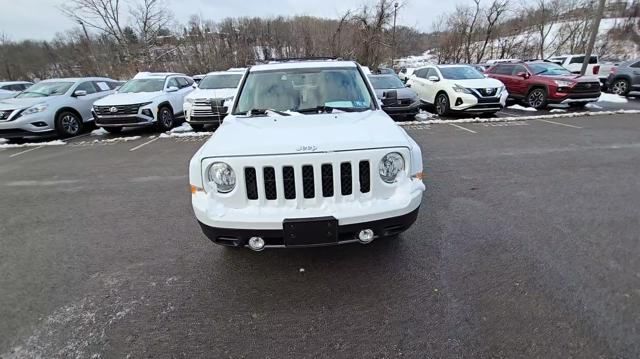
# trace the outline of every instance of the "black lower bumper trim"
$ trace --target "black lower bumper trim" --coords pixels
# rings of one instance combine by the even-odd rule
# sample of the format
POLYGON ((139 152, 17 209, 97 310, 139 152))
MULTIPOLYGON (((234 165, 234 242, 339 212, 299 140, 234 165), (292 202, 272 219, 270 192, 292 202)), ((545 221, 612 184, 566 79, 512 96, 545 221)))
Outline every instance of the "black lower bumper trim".
POLYGON ((25 130, 17 129, 2 129, 0 132, 0 138, 14 138, 37 137, 44 137, 53 135, 56 132, 52 130, 43 132, 33 132, 25 130))
MULTIPOLYGON (((263 237, 267 247, 272 246, 285 246, 284 235, 284 230, 239 229, 211 227, 199 222, 203 232, 212 242, 220 245, 236 247, 244 247, 251 237, 263 237)), ((327 244, 329 245, 356 240, 359 232, 364 229, 372 229, 377 237, 387 237, 397 235, 407 230, 416 221, 419 211, 419 207, 413 211, 407 214, 401 216, 374 221, 338 226, 338 242, 327 244)), ((296 248, 304 246, 295 245, 296 248)))

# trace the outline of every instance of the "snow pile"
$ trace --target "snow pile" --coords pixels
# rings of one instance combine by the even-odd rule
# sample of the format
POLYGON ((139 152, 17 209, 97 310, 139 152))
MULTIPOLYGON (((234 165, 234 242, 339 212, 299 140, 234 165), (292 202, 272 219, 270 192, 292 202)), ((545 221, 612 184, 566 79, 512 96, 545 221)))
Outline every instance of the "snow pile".
POLYGON ((436 117, 437 116, 433 114, 428 112, 422 111, 416 115, 416 119, 424 121, 425 120, 436 117))
POLYGON ((567 110, 563 109, 555 108, 549 111, 552 113, 560 113, 567 112, 567 110))
POLYGON ((603 92, 600 97, 598 101, 599 102, 621 103, 628 103, 628 100, 624 97, 618 95, 606 93, 603 92))
POLYGON ((107 135, 108 133, 104 128, 101 128, 94 130, 89 134, 92 136, 100 136, 107 135))
POLYGON ((4 138, 0 138, 0 144, 4 144, 4 143, 8 142, 8 140, 4 138))
POLYGON ((167 132, 159 135, 159 138, 189 138, 189 137, 193 138, 206 137, 210 136, 214 133, 212 132, 179 132, 173 133, 167 132))
POLYGON ((178 133, 193 132, 193 128, 187 122, 183 122, 180 126, 174 128, 167 132, 170 133, 178 133))
POLYGON ((594 103, 589 103, 585 105, 585 108, 595 110, 601 110, 602 108, 602 107, 594 103))
POLYGON ((476 123, 506 122, 515 121, 521 121, 543 119, 570 118, 575 117, 603 116, 607 115, 630 114, 640 114, 640 110, 619 110, 615 111, 585 112, 558 113, 551 115, 540 115, 530 116, 508 117, 484 118, 470 118, 451 120, 446 120, 436 119, 424 121, 409 121, 398 123, 401 126, 425 124, 453 124, 476 123))
POLYGON ((530 107, 525 107, 521 105, 517 104, 514 105, 506 107, 509 109, 523 111, 528 111, 533 112, 538 111, 534 108, 530 107))
POLYGON ((46 146, 55 146, 66 145, 66 142, 59 140, 54 140, 54 141, 35 143, 14 144, 0 143, 0 148, 6 148, 4 149, 15 148, 35 147, 46 146))

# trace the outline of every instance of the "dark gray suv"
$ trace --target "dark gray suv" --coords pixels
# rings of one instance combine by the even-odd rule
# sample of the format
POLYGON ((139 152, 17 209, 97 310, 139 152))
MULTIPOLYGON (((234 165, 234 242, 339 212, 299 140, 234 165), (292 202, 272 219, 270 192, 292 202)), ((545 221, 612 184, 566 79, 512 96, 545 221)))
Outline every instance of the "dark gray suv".
POLYGON ((625 96, 632 91, 640 91, 640 60, 636 59, 622 63, 617 67, 612 69, 607 81, 608 88, 611 93, 623 96, 625 96))

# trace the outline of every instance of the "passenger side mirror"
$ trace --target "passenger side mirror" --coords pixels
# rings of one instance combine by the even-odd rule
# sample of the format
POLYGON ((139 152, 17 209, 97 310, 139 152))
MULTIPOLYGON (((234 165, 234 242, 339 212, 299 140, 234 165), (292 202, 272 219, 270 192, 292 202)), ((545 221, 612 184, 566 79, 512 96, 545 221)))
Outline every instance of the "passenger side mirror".
POLYGON ((169 87, 164 91, 169 92, 175 92, 179 90, 178 87, 172 86, 170 87, 169 87))
POLYGON ((386 106, 392 106, 397 104, 397 91, 395 90, 390 90, 383 93, 382 103, 386 106))
POLYGON ((428 79, 429 81, 434 82, 439 82, 440 80, 441 79, 437 76, 429 76, 428 79))
POLYGON ((76 90, 73 94, 74 97, 82 97, 87 95, 87 91, 83 90, 76 90))
POLYGON ((530 77, 529 73, 525 72, 518 72, 516 75, 516 76, 521 77, 525 79, 528 79, 530 77))

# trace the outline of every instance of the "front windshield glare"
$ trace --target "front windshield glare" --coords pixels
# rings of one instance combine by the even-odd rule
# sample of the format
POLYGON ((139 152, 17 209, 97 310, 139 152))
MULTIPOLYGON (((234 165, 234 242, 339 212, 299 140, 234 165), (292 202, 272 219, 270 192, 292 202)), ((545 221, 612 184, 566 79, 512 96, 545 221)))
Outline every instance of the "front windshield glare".
POLYGON ((155 92, 162 91, 164 87, 164 79, 133 79, 124 84, 118 91, 120 93, 132 93, 151 92, 155 92))
POLYGON ((400 80, 397 76, 390 75, 388 76, 370 76, 369 78, 372 84, 375 89, 397 89, 405 87, 405 86, 400 80))
POLYGON ((445 79, 456 80, 481 79, 483 79, 486 77, 474 68, 469 66, 458 66, 456 67, 440 67, 440 71, 445 79))
POLYGON ((373 101, 363 78, 355 66, 347 68, 311 68, 250 72, 240 93, 234 114, 246 114, 256 111, 272 110, 279 111, 293 111, 311 114, 320 112, 337 110, 350 111, 361 111, 373 109, 373 101))
POLYGON ((25 91, 17 95, 16 98, 44 97, 55 96, 59 96, 65 94, 71 87, 75 83, 71 82, 42 82, 32 86, 25 91))
POLYGON ((571 72, 563 67, 552 63, 548 63, 534 64, 528 64, 532 70, 534 74, 539 75, 537 74, 548 75, 562 75, 571 74, 571 72))
POLYGON ((236 88, 243 74, 217 74, 207 76, 199 83, 198 87, 201 89, 221 89, 236 88))

